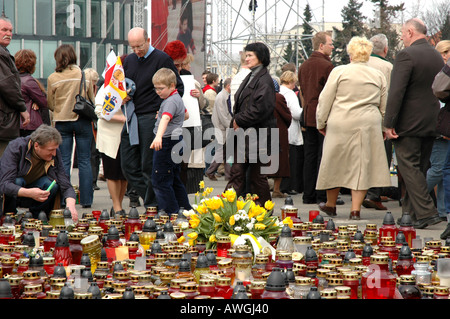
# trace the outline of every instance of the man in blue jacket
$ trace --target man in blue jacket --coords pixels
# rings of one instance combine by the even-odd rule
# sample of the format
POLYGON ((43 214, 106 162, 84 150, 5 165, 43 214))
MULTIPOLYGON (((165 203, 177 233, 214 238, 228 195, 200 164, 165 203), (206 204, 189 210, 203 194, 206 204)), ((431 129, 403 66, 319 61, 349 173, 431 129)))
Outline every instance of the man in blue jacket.
POLYGON ((52 209, 59 208, 62 202, 71 211, 73 220, 78 221, 78 214, 75 207, 76 195, 68 177, 65 173, 59 149, 62 139, 60 133, 53 127, 43 124, 33 132, 30 136, 17 138, 9 143, 0 161, 0 191, 3 195, 3 213, 16 212, 18 207, 27 207, 36 219, 42 210, 48 215, 52 209), (55 181, 54 187, 48 187, 55 181))

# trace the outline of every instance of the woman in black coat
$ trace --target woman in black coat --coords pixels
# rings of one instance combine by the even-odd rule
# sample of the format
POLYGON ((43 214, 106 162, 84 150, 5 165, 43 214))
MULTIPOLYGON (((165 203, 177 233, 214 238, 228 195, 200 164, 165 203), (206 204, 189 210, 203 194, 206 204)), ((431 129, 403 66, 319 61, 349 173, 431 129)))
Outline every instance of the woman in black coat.
POLYGON ((233 161, 230 173, 231 177, 225 189, 234 188, 238 196, 245 196, 246 184, 246 173, 248 168, 249 172, 248 181, 251 193, 259 196, 258 203, 262 205, 271 198, 267 175, 278 171, 278 161, 268 161, 270 153, 278 154, 278 149, 271 150, 278 147, 278 136, 272 136, 272 128, 276 133, 276 120, 273 114, 276 102, 275 86, 267 68, 270 62, 270 51, 263 43, 251 43, 245 47, 246 55, 245 61, 251 72, 242 82, 234 97, 235 101, 232 120, 230 125, 231 129, 227 138, 227 160, 233 152, 233 161), (271 137, 276 142, 271 144, 271 137))

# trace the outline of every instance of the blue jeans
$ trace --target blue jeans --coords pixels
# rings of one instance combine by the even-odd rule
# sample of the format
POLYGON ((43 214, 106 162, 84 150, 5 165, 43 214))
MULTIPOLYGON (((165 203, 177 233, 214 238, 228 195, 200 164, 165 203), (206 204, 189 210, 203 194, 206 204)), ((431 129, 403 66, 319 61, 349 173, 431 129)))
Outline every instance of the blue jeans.
POLYGON ((162 149, 153 153, 153 167, 151 180, 158 204, 158 209, 163 209, 169 215, 178 213, 180 207, 189 210, 191 208, 186 190, 184 185, 180 178, 181 163, 175 163, 172 156, 174 153, 173 146, 180 142, 179 140, 172 140, 169 138, 163 138, 162 143, 162 149))
MULTIPOLYGON (((59 187, 56 183, 50 191, 50 194, 47 200, 43 202, 39 202, 34 200, 30 198, 10 196, 5 196, 5 201, 4 208, 5 212, 15 212, 17 207, 24 207, 29 208, 29 210, 33 215, 34 218, 37 218, 40 212, 43 211, 48 215, 53 208, 55 198, 57 194, 59 187)), ((30 184, 26 184, 25 179, 21 177, 16 178, 15 184, 22 187, 27 188, 37 188, 45 190, 49 187, 52 182, 47 176, 42 176, 42 177, 30 184)))
POLYGON ((56 122, 55 126, 62 136, 62 143, 59 147, 62 157, 64 167, 66 174, 70 180, 70 172, 72 165, 72 160, 73 140, 75 137, 77 159, 78 163, 80 199, 80 204, 84 206, 87 205, 92 205, 93 199, 93 190, 92 181, 93 183, 91 160, 91 144, 93 139, 92 122, 81 117, 76 121, 56 122))
POLYGON ((437 186, 436 196, 437 206, 438 212, 440 217, 447 217, 447 212, 445 208, 445 204, 444 197, 445 195, 443 181, 443 170, 448 150, 448 140, 442 139, 438 139, 434 141, 432 152, 430 158, 431 166, 427 172, 427 184, 429 192, 433 191, 435 186, 437 186))
POLYGON ((443 182, 444 190, 445 196, 444 194, 446 214, 450 214, 450 147, 448 147, 446 158, 443 169, 443 182))

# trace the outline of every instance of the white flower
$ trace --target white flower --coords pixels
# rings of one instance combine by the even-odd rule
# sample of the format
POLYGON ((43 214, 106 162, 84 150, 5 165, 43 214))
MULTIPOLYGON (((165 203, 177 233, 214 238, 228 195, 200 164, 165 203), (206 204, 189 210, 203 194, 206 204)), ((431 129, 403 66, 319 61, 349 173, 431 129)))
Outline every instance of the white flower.
POLYGON ((242 227, 238 226, 237 226, 233 229, 235 229, 235 231, 239 232, 243 230, 242 227))
POLYGON ((250 230, 253 229, 254 224, 251 222, 247 224, 246 223, 246 227, 250 230))

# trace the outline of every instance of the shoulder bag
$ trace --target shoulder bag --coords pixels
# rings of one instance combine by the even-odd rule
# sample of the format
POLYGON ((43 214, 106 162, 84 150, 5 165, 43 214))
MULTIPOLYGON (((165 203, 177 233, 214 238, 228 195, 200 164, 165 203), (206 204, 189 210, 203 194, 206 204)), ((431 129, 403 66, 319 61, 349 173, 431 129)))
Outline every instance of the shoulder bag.
POLYGON ((76 113, 81 116, 92 121, 96 121, 97 120, 97 116, 95 112, 95 108, 94 106, 89 100, 82 96, 82 89, 84 85, 84 89, 86 93, 87 92, 86 88, 86 84, 84 75, 84 71, 82 70, 82 74, 79 91, 79 95, 78 93, 75 98, 76 100, 73 110, 74 113, 76 113))

